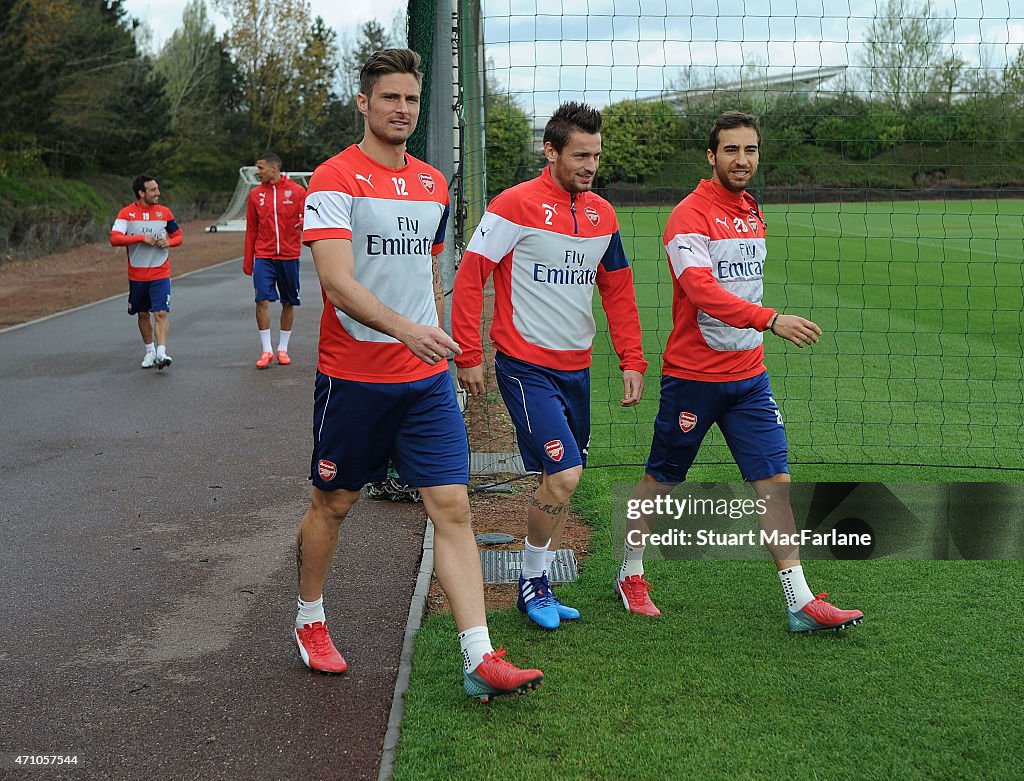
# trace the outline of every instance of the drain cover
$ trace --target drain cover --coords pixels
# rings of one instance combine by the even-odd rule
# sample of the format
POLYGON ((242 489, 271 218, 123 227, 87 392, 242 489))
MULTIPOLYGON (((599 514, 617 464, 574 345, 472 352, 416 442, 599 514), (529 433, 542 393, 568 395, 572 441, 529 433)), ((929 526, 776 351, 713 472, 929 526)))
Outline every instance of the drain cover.
MULTIPOLYGON (((485 583, 517 583, 522 566, 523 550, 480 550, 479 554, 483 571, 483 579, 485 583)), ((578 568, 574 553, 571 549, 559 549, 553 562, 549 576, 551 582, 574 582, 578 576, 578 568)))
POLYGON ((474 536, 478 544, 494 545, 514 542, 516 538, 513 535, 505 533, 481 533, 474 536))
POLYGON ((475 452, 470 453, 470 473, 474 475, 485 474, 511 473, 518 474, 528 474, 519 453, 509 452, 475 452))

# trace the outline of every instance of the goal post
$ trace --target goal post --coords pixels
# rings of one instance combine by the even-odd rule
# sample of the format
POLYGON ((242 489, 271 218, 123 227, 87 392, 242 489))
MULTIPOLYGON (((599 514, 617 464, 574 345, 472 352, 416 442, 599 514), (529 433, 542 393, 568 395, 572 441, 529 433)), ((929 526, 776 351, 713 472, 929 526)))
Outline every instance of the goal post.
MULTIPOLYGON (((228 206, 216 223, 207 227, 206 232, 244 232, 246 228, 246 205, 249 193, 259 184, 256 174, 256 166, 241 166, 239 170, 239 178, 234 192, 228 206)), ((284 175, 307 189, 312 172, 283 172, 284 175)))

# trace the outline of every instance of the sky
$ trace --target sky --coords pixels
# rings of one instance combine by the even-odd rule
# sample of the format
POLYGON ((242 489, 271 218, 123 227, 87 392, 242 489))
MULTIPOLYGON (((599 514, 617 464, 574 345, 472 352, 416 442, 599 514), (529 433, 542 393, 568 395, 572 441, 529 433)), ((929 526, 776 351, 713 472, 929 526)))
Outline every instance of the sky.
MULTIPOLYGON (((887 0, 568 0, 560 3, 558 16, 551 15, 549 0, 485 0, 485 42, 490 71, 535 117, 543 117, 563 99, 584 99, 599 107, 624 99, 653 95, 687 83, 687 67, 692 84, 733 82, 743 66, 754 66, 764 76, 834 65, 856 66, 871 23, 887 0)), ((944 54, 957 53, 972 66, 1004 66, 1024 43, 1024 0, 956 0, 932 0, 932 9, 948 32, 936 45, 944 54)), ((920 7, 925 0, 904 0, 905 7, 920 7)))
MULTIPOLYGON (((623 99, 651 95, 688 82, 733 81, 743 65, 770 74, 835 65, 855 65, 874 15, 891 0, 561 0, 482 0, 486 57, 493 82, 515 95, 528 114, 544 119, 563 99, 582 99, 601 107, 623 99)), ((973 67, 1003 67, 1024 43, 1024 0, 955 0, 931 0, 932 9, 949 32, 936 45, 945 53, 957 53, 973 67)), ((373 17, 390 30, 396 13, 405 9, 408 0, 357 0, 345 4, 334 0, 309 0, 314 15, 319 15, 346 40, 354 40, 359 27, 373 17)), ((151 28, 157 46, 179 25, 186 0, 127 0, 125 8, 151 28)), ((902 0, 906 7, 919 7, 927 0, 902 0)), ((217 29, 224 30, 223 19, 212 13, 217 29)))

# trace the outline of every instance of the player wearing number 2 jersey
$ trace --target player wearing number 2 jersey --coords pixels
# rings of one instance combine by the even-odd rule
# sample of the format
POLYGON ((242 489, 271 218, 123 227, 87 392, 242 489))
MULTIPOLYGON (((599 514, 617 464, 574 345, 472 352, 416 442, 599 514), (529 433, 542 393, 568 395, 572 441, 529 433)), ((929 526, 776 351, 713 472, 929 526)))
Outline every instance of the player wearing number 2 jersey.
MULTIPOLYGON (((417 124, 420 94, 419 55, 407 48, 376 51, 362 68, 357 105, 364 118, 364 139, 316 168, 306 197, 303 241, 311 247, 324 298, 314 404, 311 505, 300 525, 297 542, 299 596, 294 638, 303 661, 314 670, 341 672, 348 668, 327 632, 322 593, 342 522, 366 483, 383 479, 390 458, 404 482, 418 488, 435 530, 436 573, 452 607, 463 655, 465 693, 485 701, 493 696, 530 690, 544 679, 539 669, 518 670, 491 646, 486 623, 481 566, 471 525, 468 497, 468 442, 445 355, 460 348, 438 325, 438 293, 435 257, 442 249, 449 209, 447 184, 440 172, 406 153, 406 142, 417 124)), ((370 599, 353 582, 348 588, 353 598, 370 599)))
POLYGON ((452 319, 454 336, 464 350, 455 358, 460 384, 475 396, 485 391, 479 326, 485 281, 494 273, 494 318, 490 333, 495 349, 495 370, 498 386, 516 428, 519 449, 527 470, 541 475, 528 512, 518 607, 543 629, 557 629, 562 621, 580 618, 578 611, 561 603, 551 591, 550 570, 566 522, 568 504, 584 469, 590 434, 590 365, 595 326, 592 300, 595 287, 599 290, 624 382, 623 407, 638 404, 643 390, 644 357, 632 273, 622 244, 615 212, 607 201, 591 191, 601 155, 601 114, 589 106, 569 101, 557 109, 545 128, 544 149, 548 164, 539 177, 511 188, 493 199, 472 238, 456 276, 452 319))
MULTIPOLYGON (((822 330, 812 322, 798 316, 781 314, 761 304, 766 253, 765 220, 747 189, 757 169, 761 138, 757 117, 729 111, 718 118, 712 130, 707 151, 713 178, 704 181, 672 211, 663 235, 673 281, 673 326, 664 353, 660 405, 644 479, 632 498, 644 500, 664 495, 684 479, 711 424, 718 424, 745 480, 751 482, 765 510, 758 518, 762 530, 794 535, 795 524, 788 496, 787 444, 781 414, 773 397, 763 359, 762 333, 767 330, 802 347, 816 344, 822 330)), ((797 546, 769 545, 785 592, 789 630, 799 632, 840 629, 859 623, 864 615, 858 610, 839 610, 808 590, 797 546)), ((651 584, 644 579, 642 537, 627 534, 624 559, 614 586, 628 611, 649 615, 659 615, 648 593, 651 584)), ((633 531, 646 532, 651 519, 641 519, 633 531)))

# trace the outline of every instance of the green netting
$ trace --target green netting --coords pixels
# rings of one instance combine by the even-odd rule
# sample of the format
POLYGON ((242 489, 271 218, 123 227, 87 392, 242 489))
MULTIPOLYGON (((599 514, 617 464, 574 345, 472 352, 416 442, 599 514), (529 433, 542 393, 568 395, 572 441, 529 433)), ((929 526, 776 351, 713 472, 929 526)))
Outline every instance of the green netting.
POLYGON ((425 159, 429 125, 429 117, 426 109, 430 104, 430 80, 433 58, 433 39, 437 6, 436 0, 409 0, 408 9, 408 46, 422 56, 421 70, 424 74, 421 93, 421 112, 418 126, 406 145, 410 153, 417 158, 425 159))

